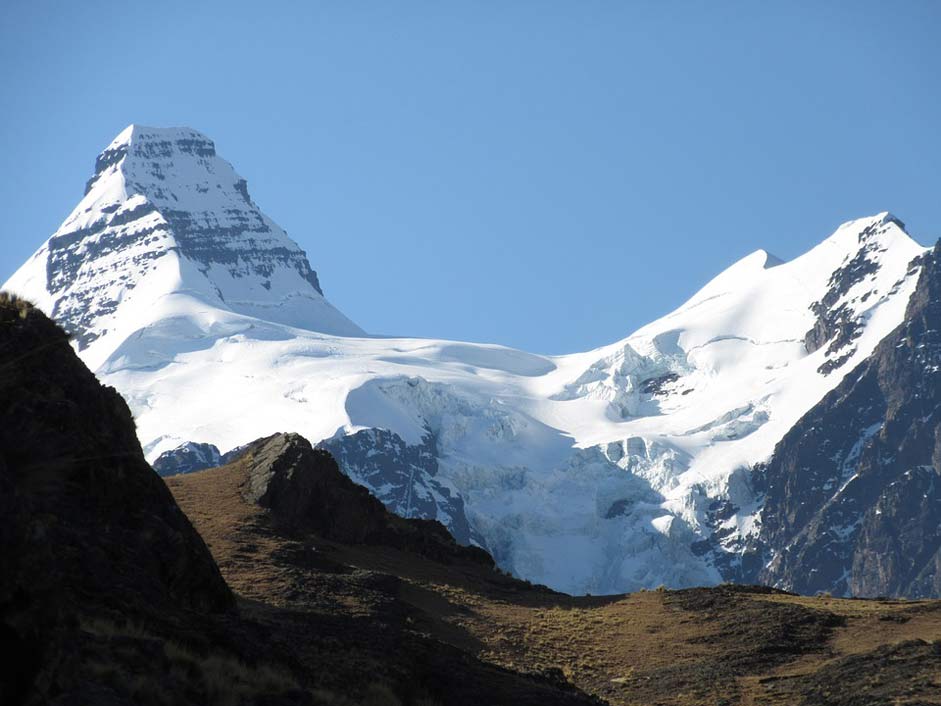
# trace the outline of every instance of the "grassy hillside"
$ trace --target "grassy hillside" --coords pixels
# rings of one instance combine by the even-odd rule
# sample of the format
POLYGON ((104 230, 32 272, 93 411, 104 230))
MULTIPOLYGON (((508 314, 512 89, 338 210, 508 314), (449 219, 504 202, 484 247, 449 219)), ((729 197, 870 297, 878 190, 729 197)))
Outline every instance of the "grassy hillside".
MULTIPOLYGON (((941 704, 941 601, 852 600, 795 596, 755 586, 644 592, 614 597, 570 597, 518 581, 478 563, 456 561, 441 563, 387 547, 343 545, 314 535, 285 536, 267 511, 244 500, 239 488, 247 476, 245 459, 225 467, 166 480, 175 498, 205 540, 245 612, 262 619, 275 607, 316 614, 326 620, 347 619, 385 624, 388 631, 440 641, 494 665, 572 685, 613 704, 633 706, 707 704, 848 706, 889 704, 941 704)), ((365 649, 354 633, 339 635, 308 635, 298 651, 316 651, 325 666, 325 686, 340 689, 347 680, 387 671, 384 653, 365 649)))

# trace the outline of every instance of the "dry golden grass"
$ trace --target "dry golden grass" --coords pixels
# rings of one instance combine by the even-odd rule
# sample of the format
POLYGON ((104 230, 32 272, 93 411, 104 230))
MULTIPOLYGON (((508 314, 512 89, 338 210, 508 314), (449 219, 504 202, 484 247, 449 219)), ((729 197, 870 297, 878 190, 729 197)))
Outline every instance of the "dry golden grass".
POLYGON ((284 542, 266 530, 263 510, 244 501, 239 490, 241 479, 239 466, 232 465, 201 472, 198 476, 176 476, 167 478, 166 482, 177 502, 202 536, 226 580, 235 592, 245 597, 268 601, 279 594, 284 580, 284 570, 271 560, 271 556, 284 542))
MULTIPOLYGON (((732 591, 703 592, 701 598, 668 591, 652 591, 614 597, 571 597, 524 585, 476 565, 444 565, 384 547, 342 546, 311 537, 302 545, 316 559, 304 566, 286 558, 299 544, 270 530, 263 511, 244 502, 238 490, 244 472, 237 465, 166 480, 175 497, 207 542, 231 586, 245 597, 287 606, 368 615, 370 602, 394 600, 407 612, 406 623, 414 631, 430 635, 495 664, 519 671, 559 675, 579 688, 621 706, 716 704, 768 705, 804 703, 810 679, 842 665, 842 659, 906 640, 941 641, 941 602, 869 601, 732 591), (318 563, 350 566, 370 575, 387 574, 401 578, 389 588, 374 589, 332 569, 318 570, 318 563)), ((921 704, 941 703, 941 687, 934 698, 924 685, 913 691, 921 704)))
POLYGON ((851 600, 827 597, 781 596, 761 596, 760 600, 776 601, 828 610, 845 617, 848 625, 835 634, 831 644, 835 653, 844 655, 871 651, 881 645, 916 639, 929 642, 941 640, 941 602, 932 600, 851 600))

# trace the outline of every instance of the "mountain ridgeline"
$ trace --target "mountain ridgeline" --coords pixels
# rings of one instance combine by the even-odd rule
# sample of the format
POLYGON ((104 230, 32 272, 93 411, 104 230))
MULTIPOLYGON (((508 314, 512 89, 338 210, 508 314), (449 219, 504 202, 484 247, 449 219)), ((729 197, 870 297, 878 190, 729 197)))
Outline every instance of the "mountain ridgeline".
POLYGON ((903 322, 880 342, 869 358, 847 374, 840 384, 806 414, 779 442, 770 461, 759 468, 754 478, 764 497, 759 545, 765 554, 764 568, 749 578, 803 593, 827 591, 840 595, 929 597, 941 595, 941 243, 921 258, 918 285, 909 301, 903 322))
MULTIPOLYGON (((441 340, 368 336, 330 303, 304 251, 252 201, 247 186, 206 137, 191 129, 130 126, 100 154, 85 195, 55 234, 3 286, 32 300, 70 331, 83 362, 127 400, 145 456, 163 476, 225 464, 256 439, 292 431, 332 454, 343 472, 403 518, 440 521, 460 543, 488 550, 502 571, 573 594, 612 594, 657 586, 690 587, 733 581, 761 581, 800 591, 845 594, 938 595, 936 475, 932 399, 935 254, 914 241, 889 212, 849 221, 804 254, 787 262, 758 249, 716 276, 675 311, 600 349, 550 357, 498 346, 441 340)), ((305 234, 307 244, 332 234, 305 234)))

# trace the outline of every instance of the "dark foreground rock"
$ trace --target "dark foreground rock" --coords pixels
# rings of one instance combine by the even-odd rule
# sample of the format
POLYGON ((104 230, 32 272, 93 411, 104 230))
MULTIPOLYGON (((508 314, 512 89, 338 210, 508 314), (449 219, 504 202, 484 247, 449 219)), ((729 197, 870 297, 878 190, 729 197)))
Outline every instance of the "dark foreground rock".
MULTIPOLYGON (((231 611, 236 603, 205 545, 161 481, 144 461, 128 408, 115 390, 103 387, 75 356, 66 335, 40 312, 24 302, 0 294, 0 482, 0 637, 6 657, 0 664, 0 703, 108 702, 113 696, 87 671, 85 661, 92 654, 110 661, 110 650, 93 648, 94 638, 83 626, 112 624, 116 618, 188 611, 206 615, 231 611)), ((137 653, 130 662, 147 658, 137 653)))
POLYGON ((205 611, 223 611, 235 603, 205 545, 161 481, 144 461, 130 414, 124 401, 113 389, 102 386, 76 358, 63 331, 28 304, 0 299, 0 503, 3 539, 0 555, 0 603, 17 596, 19 600, 43 604, 52 596, 117 604, 145 602, 156 607, 170 605, 205 611))
POLYGON ((392 513, 364 487, 357 484, 341 472, 332 455, 324 449, 314 447, 298 434, 278 434, 250 444, 236 461, 247 473, 242 492, 245 499, 270 510, 278 523, 287 530, 295 532, 311 532, 342 543, 381 545, 412 552, 436 561, 469 560, 491 568, 494 560, 482 549, 459 545, 444 526, 435 520, 402 518, 392 513))
MULTIPOLYGON (((438 452, 434 436, 429 434, 418 444, 408 444, 400 436, 388 430, 372 428, 323 440, 316 447, 328 451, 336 460, 341 471, 357 484, 365 487, 393 513, 406 518, 436 519, 444 525, 460 544, 485 546, 484 539, 468 522, 462 497, 438 479, 438 452)), ((196 472, 228 464, 244 452, 244 446, 222 454, 216 445, 189 441, 163 453, 153 463, 154 471, 166 477, 196 472)))

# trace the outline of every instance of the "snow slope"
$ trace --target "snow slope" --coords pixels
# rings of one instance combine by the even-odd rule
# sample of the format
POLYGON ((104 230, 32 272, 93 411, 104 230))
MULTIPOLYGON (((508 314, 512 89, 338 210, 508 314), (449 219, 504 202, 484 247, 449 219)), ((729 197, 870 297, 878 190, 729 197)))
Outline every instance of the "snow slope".
POLYGON ((295 431, 332 449, 351 475, 400 513, 438 516, 463 540, 485 544, 504 569, 571 593, 609 593, 659 585, 684 586, 716 582, 760 519, 760 502, 749 486, 749 466, 768 457, 782 435, 900 322, 919 270, 910 263, 924 251, 889 213, 849 222, 815 248, 789 263, 758 250, 721 273, 680 308, 616 343, 586 353, 550 358, 498 346, 423 339, 367 337, 324 299, 302 252, 242 194, 244 185, 198 132, 131 127, 102 154, 88 193, 69 220, 3 288, 16 290, 79 331, 80 353, 101 378, 124 393, 135 415, 142 444, 151 460, 185 442, 211 443, 224 451, 275 431, 295 431), (153 207, 124 225, 141 202, 153 207))

